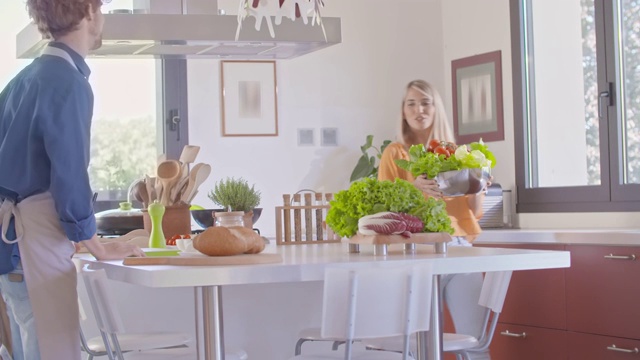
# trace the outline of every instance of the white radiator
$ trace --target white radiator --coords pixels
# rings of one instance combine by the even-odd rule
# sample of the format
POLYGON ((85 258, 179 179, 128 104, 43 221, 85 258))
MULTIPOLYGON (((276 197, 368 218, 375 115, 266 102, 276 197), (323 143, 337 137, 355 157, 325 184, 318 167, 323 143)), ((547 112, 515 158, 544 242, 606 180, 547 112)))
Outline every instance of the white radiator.
POLYGON ((502 188, 499 184, 495 183, 489 187, 483 203, 483 216, 479 221, 481 228, 502 228, 505 226, 504 221, 504 217, 503 192, 502 188))

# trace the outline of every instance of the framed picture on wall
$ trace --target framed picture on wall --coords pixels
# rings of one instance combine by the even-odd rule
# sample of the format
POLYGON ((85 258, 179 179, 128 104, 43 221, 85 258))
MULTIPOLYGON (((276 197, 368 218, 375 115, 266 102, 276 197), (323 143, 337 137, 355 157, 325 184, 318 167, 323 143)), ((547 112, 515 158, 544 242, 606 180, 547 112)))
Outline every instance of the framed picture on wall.
POLYGON ((454 132, 458 143, 468 143, 476 141, 482 138, 484 142, 504 140, 504 128, 503 105, 501 60, 501 50, 459 59, 452 61, 453 114, 454 132))
POLYGON ((222 136, 278 136, 276 66, 275 61, 221 61, 221 118, 222 136))

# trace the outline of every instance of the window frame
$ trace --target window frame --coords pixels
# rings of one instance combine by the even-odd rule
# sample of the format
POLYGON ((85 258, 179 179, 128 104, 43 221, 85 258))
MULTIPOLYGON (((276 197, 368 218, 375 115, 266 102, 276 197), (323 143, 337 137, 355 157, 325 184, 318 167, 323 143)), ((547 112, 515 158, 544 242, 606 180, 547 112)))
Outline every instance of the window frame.
POLYGON ((597 79, 599 95, 604 91, 609 91, 609 106, 599 122, 601 185, 534 188, 528 188, 528 184, 535 184, 535 167, 530 170, 529 164, 538 165, 534 155, 528 160, 529 153, 535 154, 536 138, 528 129, 535 129, 535 97, 528 94, 534 94, 535 85, 526 70, 533 69, 535 59, 531 45, 525 35, 531 33, 532 19, 529 11, 532 0, 510 0, 511 38, 512 52, 515 161, 517 197, 516 204, 516 213, 636 211, 640 209, 640 184, 622 184, 620 180, 622 175, 621 161, 621 119, 619 101, 616 96, 619 90, 615 84, 617 80, 615 29, 616 29, 615 14, 616 5, 612 1, 595 0, 597 57, 598 61, 597 79), (526 58, 527 50, 530 56, 526 58), (533 151, 527 151, 530 147, 533 151))

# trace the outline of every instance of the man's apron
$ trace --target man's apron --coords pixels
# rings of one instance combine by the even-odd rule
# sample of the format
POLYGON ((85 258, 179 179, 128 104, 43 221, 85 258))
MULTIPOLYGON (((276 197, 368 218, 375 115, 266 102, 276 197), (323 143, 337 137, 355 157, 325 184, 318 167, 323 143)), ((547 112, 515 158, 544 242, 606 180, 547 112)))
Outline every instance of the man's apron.
MULTIPOLYGON (((7 242, 6 233, 11 215, 15 216, 16 240, 18 244, 26 283, 33 312, 40 351, 42 360, 81 360, 81 350, 76 268, 71 258, 75 252, 75 248, 62 229, 53 198, 48 191, 25 199, 16 205, 6 199, 0 208, 0 219, 2 219, 2 240, 7 242)), ((69 55, 63 50, 48 46, 42 53, 63 58, 76 67, 69 55)))
POLYGON ((78 300, 76 268, 71 259, 76 249, 62 230, 51 193, 47 192, 26 198, 15 206, 10 200, 5 200, 0 211, 2 215, 2 240, 7 241, 5 233, 12 214, 15 218, 16 234, 27 288, 33 312, 40 351, 42 360, 80 360, 81 356, 78 300))

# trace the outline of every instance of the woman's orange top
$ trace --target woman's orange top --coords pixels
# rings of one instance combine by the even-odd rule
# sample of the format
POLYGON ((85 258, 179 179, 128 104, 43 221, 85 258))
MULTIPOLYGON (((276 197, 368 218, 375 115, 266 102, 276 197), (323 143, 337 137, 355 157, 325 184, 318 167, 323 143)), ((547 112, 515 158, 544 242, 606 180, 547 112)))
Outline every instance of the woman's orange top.
MULTIPOLYGON (((451 224, 454 230, 453 236, 461 236, 466 237, 467 241, 471 242, 481 233, 481 229, 475 216, 472 209, 469 208, 467 196, 460 196, 458 197, 445 197, 446 209, 451 219, 451 224)), ((412 182, 416 179, 410 172, 402 169, 396 165, 394 160, 399 159, 409 160, 408 152, 404 145, 394 142, 386 147, 382 155, 378 171, 378 180, 389 180, 393 181, 397 178, 412 182)))

